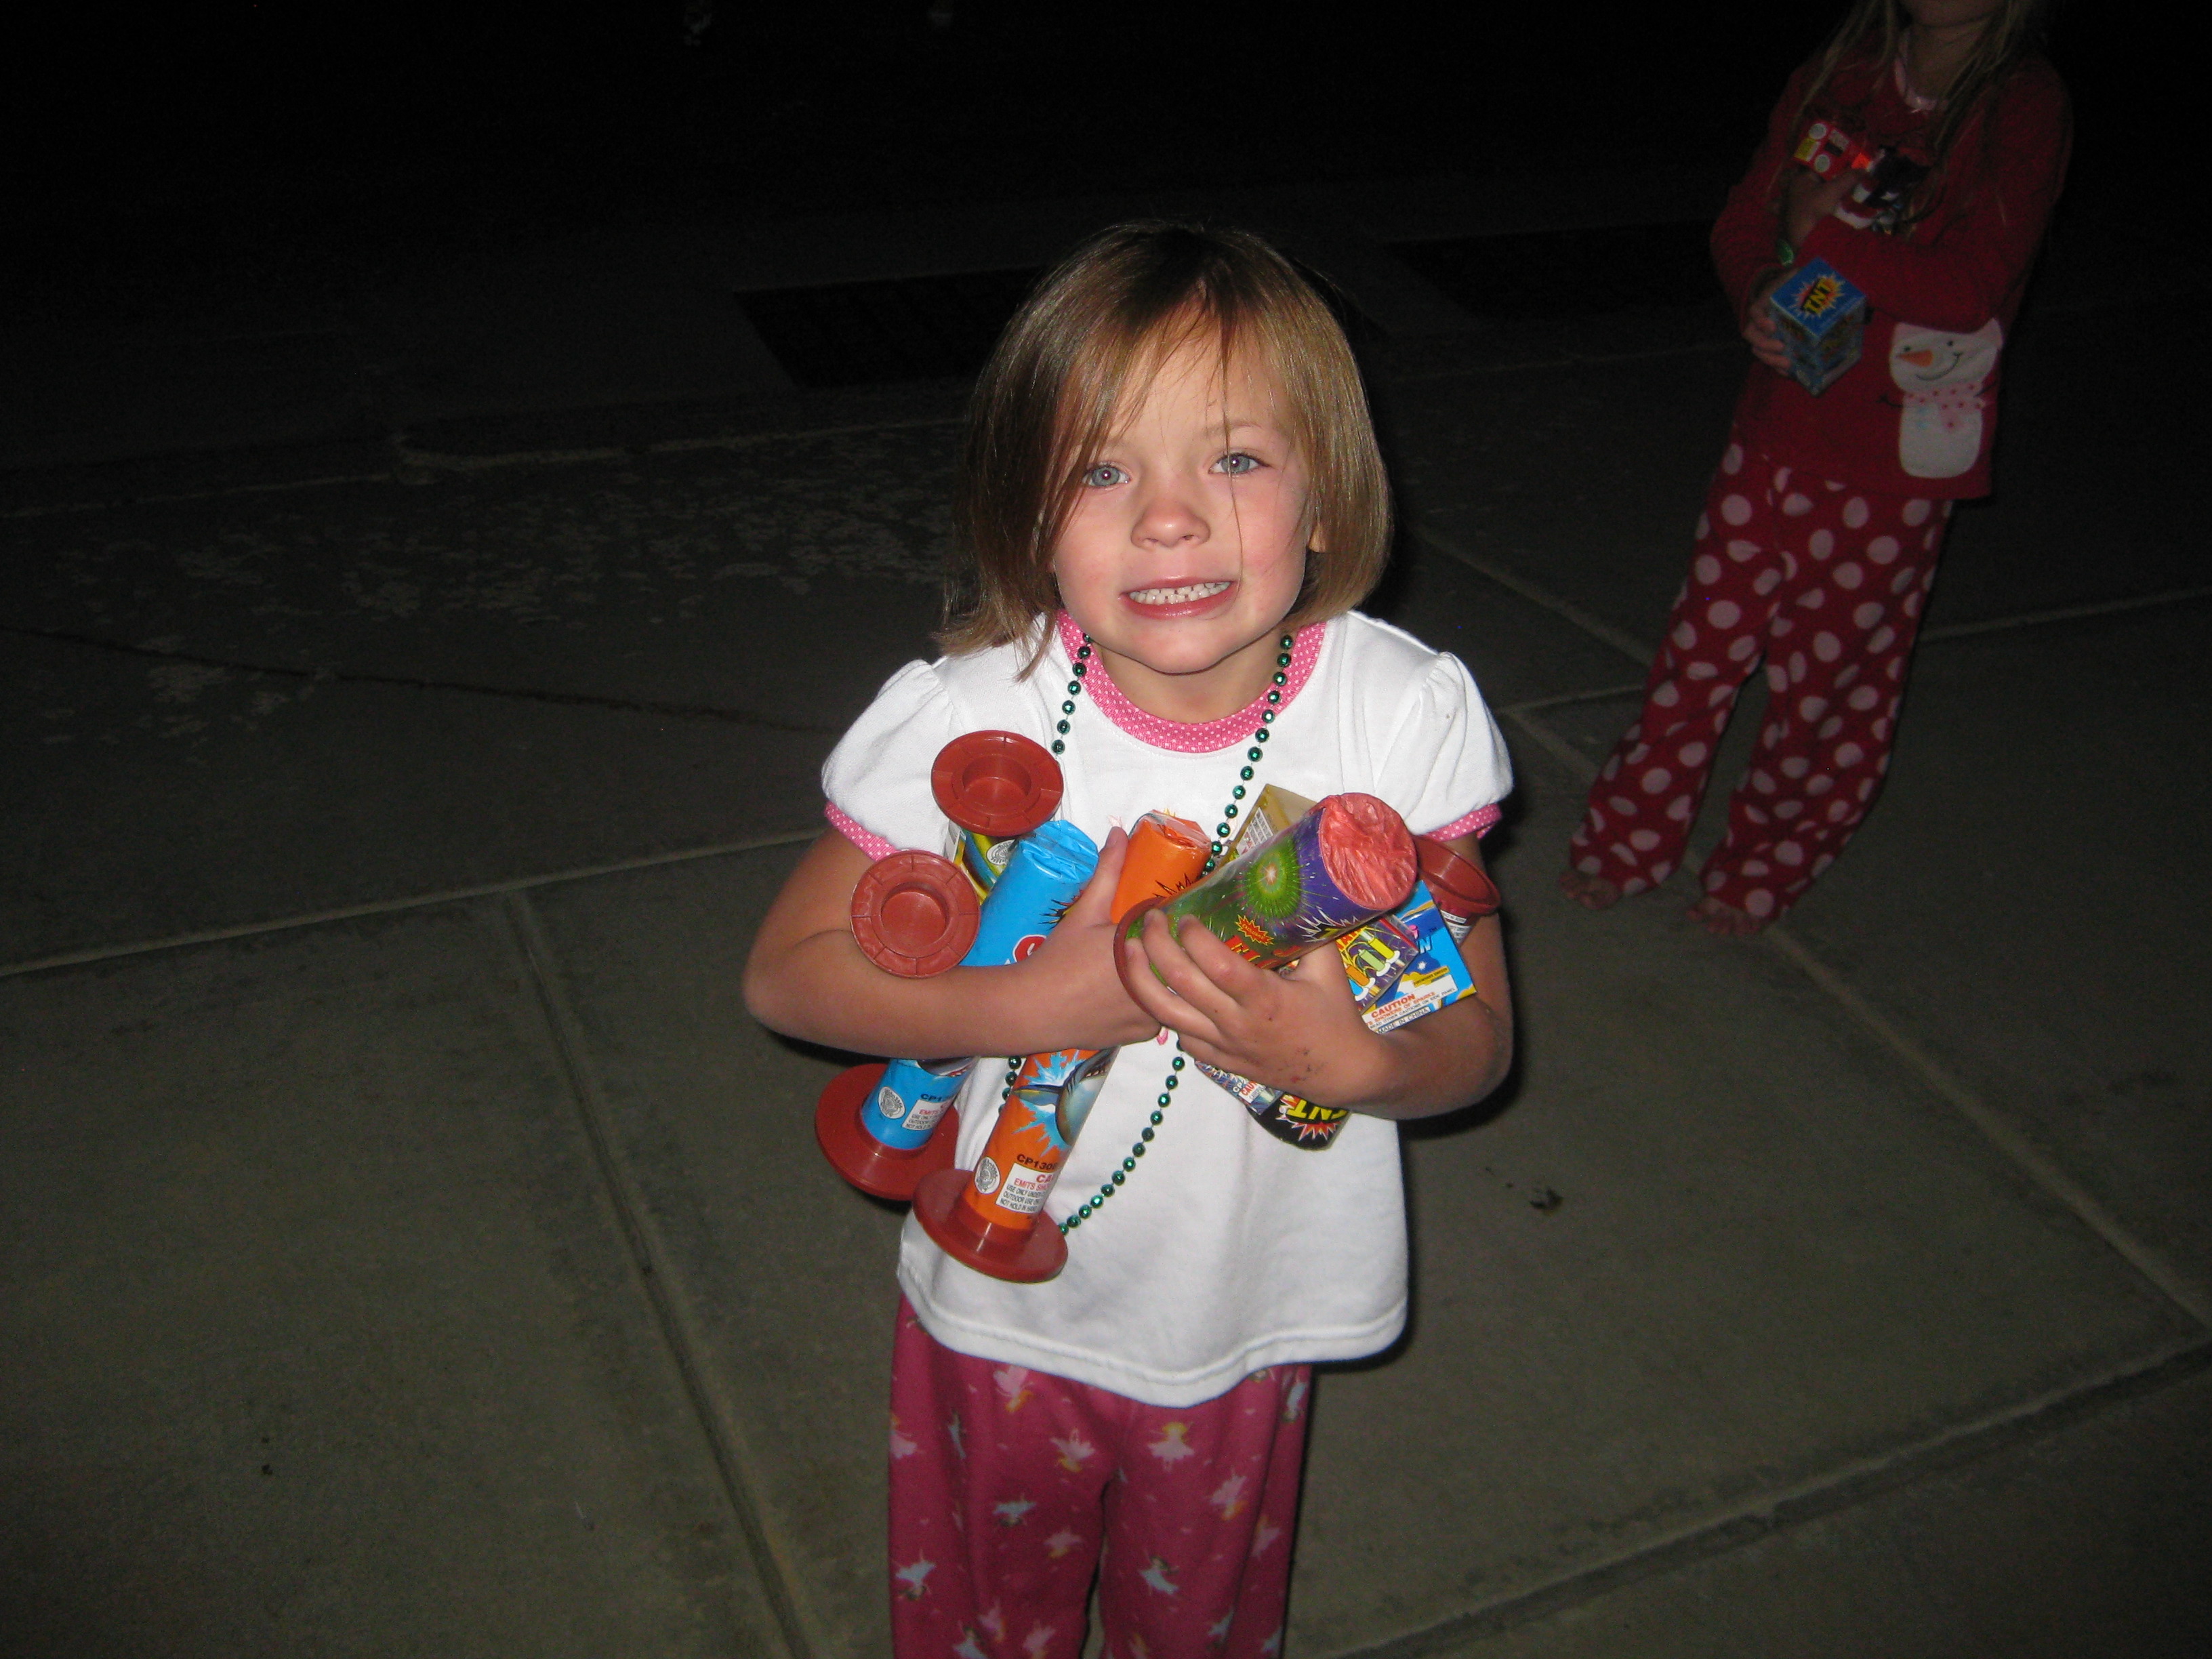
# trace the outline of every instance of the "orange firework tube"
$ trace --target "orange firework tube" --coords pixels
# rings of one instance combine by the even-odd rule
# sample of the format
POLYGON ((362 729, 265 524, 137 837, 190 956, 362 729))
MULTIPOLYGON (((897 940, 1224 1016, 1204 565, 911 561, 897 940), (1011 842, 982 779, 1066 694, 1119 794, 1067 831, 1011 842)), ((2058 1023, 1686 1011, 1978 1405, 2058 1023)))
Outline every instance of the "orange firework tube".
POLYGON ((1012 732, 988 730, 963 734, 945 744, 933 763, 931 777, 933 799, 951 824, 951 856, 981 896, 987 896, 1005 867, 1015 842, 1054 816, 1062 797, 1065 781, 1056 759, 1038 743, 1012 732))
MULTIPOLYGON (((915 1194, 915 1211, 930 1237, 955 1258, 986 1274, 1018 1282, 1038 1282, 1059 1273, 1066 1250, 1057 1228, 1036 1224, 1119 1050, 1066 1049, 1028 1056, 1020 1063, 986 1146, 973 1172, 949 1170, 925 1177, 915 1194)), ((1200 826, 1160 811, 1141 817, 1131 834, 1112 908, 1116 921, 1140 904, 1158 902, 1184 890, 1201 872, 1210 849, 1200 826)))
POLYGON ((1502 901, 1498 888, 1483 870, 1431 836, 1415 836, 1422 878, 1455 941, 1462 941, 1475 919, 1497 912, 1502 901))

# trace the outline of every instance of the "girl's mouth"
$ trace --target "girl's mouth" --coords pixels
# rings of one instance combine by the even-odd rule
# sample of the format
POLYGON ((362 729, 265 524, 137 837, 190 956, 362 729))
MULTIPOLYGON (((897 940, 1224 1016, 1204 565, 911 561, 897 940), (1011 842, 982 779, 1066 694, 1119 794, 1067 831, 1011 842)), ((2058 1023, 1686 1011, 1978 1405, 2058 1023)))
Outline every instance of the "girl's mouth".
POLYGON ((1201 606, 1227 592, 1235 584, 1225 580, 1129 591, 1124 597, 1133 605, 1151 611, 1175 611, 1201 606))

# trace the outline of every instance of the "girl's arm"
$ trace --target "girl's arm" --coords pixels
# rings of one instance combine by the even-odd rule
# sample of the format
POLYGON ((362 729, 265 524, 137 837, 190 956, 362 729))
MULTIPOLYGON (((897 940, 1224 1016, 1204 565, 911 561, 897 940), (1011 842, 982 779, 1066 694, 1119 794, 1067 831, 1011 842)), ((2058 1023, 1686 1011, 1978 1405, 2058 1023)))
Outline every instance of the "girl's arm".
POLYGON ((1884 312, 1932 328, 1967 331, 2008 311, 2023 284, 2063 181, 2071 141, 2064 89, 2050 70, 2030 69, 2016 76, 1986 116, 1961 135, 1953 150, 1946 191, 1961 192, 1955 211, 1933 239, 1887 235, 1824 216, 1798 245, 1801 257, 1826 258, 1884 312))
POLYGON ((781 890, 756 935, 744 978, 746 1008, 763 1024, 793 1037, 861 1053, 915 1057, 1023 1054, 1069 1047, 1101 1048, 1151 1038, 1158 1028, 1132 1003, 1113 965, 1109 910, 1127 840, 1118 829, 1109 836, 1095 876, 1044 944, 1025 962, 1011 967, 957 968, 932 977, 905 980, 870 963, 850 934, 852 892, 872 860, 842 834, 828 830, 814 843, 781 890))
POLYGON ((1801 69, 1790 80, 1771 114, 1765 136, 1742 177, 1731 191, 1711 234, 1710 246, 1723 289, 1741 320, 1753 315, 1752 303, 1770 280, 1790 268, 1777 259, 1777 241, 1781 225, 1777 210, 1778 185, 1796 138, 1797 112, 1808 69, 1801 69))
MULTIPOLYGON (((1450 1111, 1484 1097, 1503 1079, 1512 1058, 1512 1018, 1498 918, 1480 918, 1460 946, 1477 988, 1461 1001, 1386 1034, 1371 1031, 1361 1018, 1335 951, 1315 950, 1283 974, 1257 969, 1194 922, 1173 937, 1164 915, 1147 916, 1141 943, 1126 947, 1147 957, 1165 984, 1141 970, 1131 975, 1144 1013, 1180 1034, 1185 1052, 1204 1062, 1325 1105, 1407 1120, 1450 1111)), ((1474 840, 1471 836, 1447 843, 1462 858, 1482 863, 1474 840)))

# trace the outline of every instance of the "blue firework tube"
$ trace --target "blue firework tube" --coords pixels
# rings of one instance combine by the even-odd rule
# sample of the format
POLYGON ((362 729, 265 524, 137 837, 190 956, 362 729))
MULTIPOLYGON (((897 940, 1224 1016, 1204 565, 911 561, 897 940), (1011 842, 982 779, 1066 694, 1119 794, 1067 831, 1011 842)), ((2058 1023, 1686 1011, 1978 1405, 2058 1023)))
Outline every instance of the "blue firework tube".
MULTIPOLYGON (((1098 861, 1098 848, 1085 833, 1062 820, 1050 820, 1024 837, 982 906, 976 937, 961 966, 1006 966, 1024 959, 1042 944, 1088 881, 1098 861)), ((870 1136, 896 1151, 915 1151, 925 1144, 974 1066, 972 1057, 926 1060, 893 1060, 860 1117, 870 1136)))

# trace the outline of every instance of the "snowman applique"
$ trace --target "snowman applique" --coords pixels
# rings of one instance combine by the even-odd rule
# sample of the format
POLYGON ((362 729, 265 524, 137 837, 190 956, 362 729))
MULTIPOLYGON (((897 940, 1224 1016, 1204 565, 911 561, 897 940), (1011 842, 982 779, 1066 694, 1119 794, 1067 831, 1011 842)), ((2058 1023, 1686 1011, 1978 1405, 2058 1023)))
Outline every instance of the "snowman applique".
POLYGON ((1984 389, 1995 366, 2003 337, 2001 325, 1994 318, 1971 333, 1952 333, 1902 321, 1894 325, 1888 361, 1892 380, 1903 395, 1899 444, 1902 470, 1915 477, 1948 478, 1967 472, 1979 457, 1984 438, 1984 389))

